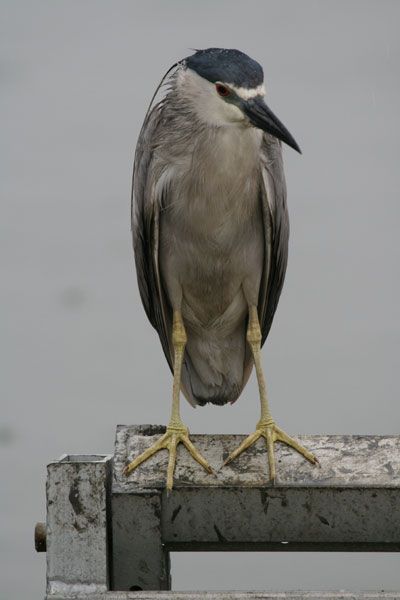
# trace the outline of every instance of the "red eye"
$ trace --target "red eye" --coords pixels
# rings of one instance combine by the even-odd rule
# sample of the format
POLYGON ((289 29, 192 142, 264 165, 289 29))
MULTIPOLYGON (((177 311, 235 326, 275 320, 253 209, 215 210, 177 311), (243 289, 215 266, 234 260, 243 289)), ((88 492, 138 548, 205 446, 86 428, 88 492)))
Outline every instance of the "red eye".
POLYGON ((221 84, 217 83, 216 85, 216 89, 219 95, 225 97, 229 96, 230 92, 228 88, 225 86, 221 84))

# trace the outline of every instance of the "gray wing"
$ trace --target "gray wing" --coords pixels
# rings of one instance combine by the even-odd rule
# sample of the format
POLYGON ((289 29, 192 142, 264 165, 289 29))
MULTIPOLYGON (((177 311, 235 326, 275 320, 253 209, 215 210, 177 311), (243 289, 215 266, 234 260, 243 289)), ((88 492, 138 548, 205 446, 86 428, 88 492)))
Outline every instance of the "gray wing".
POLYGON ((162 286, 159 269, 158 255, 159 249, 159 206, 155 196, 155 184, 153 150, 161 120, 161 111, 162 105, 158 104, 147 116, 138 140, 133 171, 131 216, 132 226, 133 244, 138 285, 142 302, 148 318, 159 335, 163 350, 171 370, 173 370, 172 359, 171 337, 172 315, 162 286))
POLYGON ((286 187, 283 168, 281 148, 281 143, 271 136, 264 134, 262 148, 262 173, 261 200, 263 216, 265 247, 263 276, 261 282, 259 298, 259 316, 262 335, 262 346, 268 335, 278 303, 284 280, 286 270, 288 254, 289 222, 286 200, 286 187))

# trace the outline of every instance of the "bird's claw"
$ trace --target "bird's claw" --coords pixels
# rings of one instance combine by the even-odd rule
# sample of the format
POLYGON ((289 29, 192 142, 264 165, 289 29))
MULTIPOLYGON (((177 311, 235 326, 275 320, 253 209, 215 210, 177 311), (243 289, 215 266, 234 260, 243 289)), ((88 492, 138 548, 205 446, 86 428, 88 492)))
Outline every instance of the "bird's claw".
POLYGON ((127 466, 126 466, 123 473, 128 474, 147 459, 160 450, 165 449, 169 451, 169 458, 167 470, 167 481, 166 485, 167 493, 169 497, 173 487, 173 476, 175 468, 177 447, 179 443, 183 443, 194 459, 202 465, 209 474, 214 474, 212 467, 204 457, 200 453, 191 441, 188 428, 183 425, 177 424, 173 424, 168 426, 165 434, 156 442, 152 446, 146 450, 127 466))
POLYGON ((320 466, 319 460, 315 457, 295 440, 278 427, 277 427, 273 421, 266 424, 258 423, 255 431, 246 438, 228 457, 224 462, 224 466, 230 463, 242 452, 257 441, 260 437, 264 437, 267 446, 271 485, 275 485, 277 480, 275 463, 274 442, 279 441, 285 443, 293 448, 311 462, 320 466))

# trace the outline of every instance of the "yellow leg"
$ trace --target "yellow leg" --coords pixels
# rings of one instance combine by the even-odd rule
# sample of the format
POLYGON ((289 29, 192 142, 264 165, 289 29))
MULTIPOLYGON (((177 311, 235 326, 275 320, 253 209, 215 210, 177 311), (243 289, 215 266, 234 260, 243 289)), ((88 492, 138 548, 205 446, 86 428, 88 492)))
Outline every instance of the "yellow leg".
POLYGON ((249 321, 247 333, 247 340, 251 348, 254 360, 259 389, 261 406, 261 416, 254 432, 246 438, 238 448, 231 453, 225 462, 226 465, 236 458, 239 454, 250 446, 261 436, 265 438, 267 447, 269 462, 270 476, 273 483, 276 479, 276 472, 274 450, 274 442, 280 441, 292 447, 300 453, 312 463, 318 463, 318 460, 302 446, 282 430, 276 426, 269 409, 265 383, 262 369, 261 356, 261 333, 256 306, 251 306, 249 310, 249 321))
POLYGON ((165 434, 154 444, 139 456, 125 468, 124 472, 128 474, 139 465, 160 450, 167 449, 169 453, 169 461, 167 471, 167 483, 166 485, 168 493, 172 490, 173 484, 173 475, 175 467, 177 446, 181 441, 192 455, 209 473, 213 473, 212 467, 209 464, 194 446, 189 437, 189 429, 183 425, 180 416, 180 410, 179 406, 180 398, 181 374, 184 351, 187 339, 181 313, 180 311, 174 311, 173 318, 173 329, 172 336, 174 348, 174 371, 171 418, 165 434))

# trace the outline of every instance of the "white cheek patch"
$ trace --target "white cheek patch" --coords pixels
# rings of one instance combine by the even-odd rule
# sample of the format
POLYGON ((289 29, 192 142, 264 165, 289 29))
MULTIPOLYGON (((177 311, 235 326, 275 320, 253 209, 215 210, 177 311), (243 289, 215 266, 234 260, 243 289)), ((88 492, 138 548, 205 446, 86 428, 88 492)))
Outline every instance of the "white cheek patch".
POLYGON ((253 98, 260 96, 262 97, 266 95, 264 84, 262 84, 255 88, 246 88, 234 86, 233 84, 227 84, 239 97, 246 101, 253 98))
POLYGON ((233 104, 226 102, 225 99, 219 96, 215 88, 215 84, 201 77, 190 68, 179 73, 177 83, 181 94, 189 101, 193 110, 200 120, 210 125, 224 125, 232 123, 243 122, 246 118, 241 110, 233 104))

